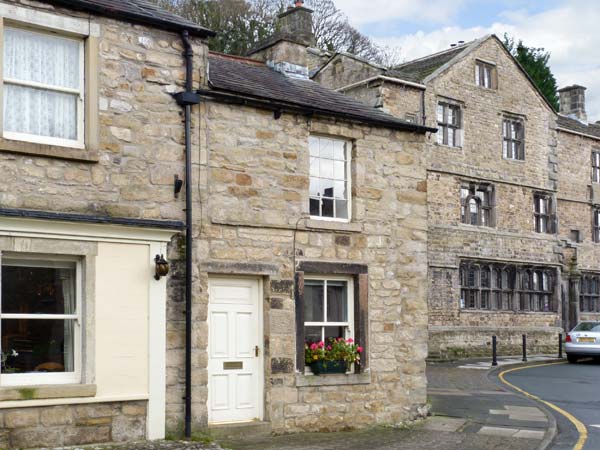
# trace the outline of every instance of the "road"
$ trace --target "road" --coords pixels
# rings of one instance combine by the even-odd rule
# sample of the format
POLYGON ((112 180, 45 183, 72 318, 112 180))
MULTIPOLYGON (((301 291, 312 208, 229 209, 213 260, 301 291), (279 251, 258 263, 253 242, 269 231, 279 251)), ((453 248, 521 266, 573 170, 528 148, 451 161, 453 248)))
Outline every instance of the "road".
MULTIPOLYGON (((587 430, 588 437, 582 450, 600 450, 600 363, 589 360, 573 364, 557 364, 523 369, 505 374, 506 381, 529 393, 555 405, 559 408, 569 413, 583 424, 587 430)), ((580 436, 574 424, 563 415, 549 408, 557 419, 558 435, 550 450, 573 450, 580 436)))

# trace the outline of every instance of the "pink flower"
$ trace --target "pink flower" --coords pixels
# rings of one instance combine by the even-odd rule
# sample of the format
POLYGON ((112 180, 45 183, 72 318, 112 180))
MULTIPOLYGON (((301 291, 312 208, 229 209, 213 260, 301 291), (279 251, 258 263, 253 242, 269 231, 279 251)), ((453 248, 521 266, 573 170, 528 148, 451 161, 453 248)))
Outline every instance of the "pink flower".
POLYGON ((318 343, 318 347, 321 348, 325 347, 324 346, 324 342, 322 341, 321 341, 318 343))
POLYGON ((341 337, 336 340, 339 342, 343 341, 343 337, 342 339, 341 337))
POLYGON ((317 348, 318 348, 316 343, 312 343, 310 347, 311 350, 317 350, 317 348))
POLYGON ((346 341, 346 343, 350 344, 354 342, 352 338, 348 338, 346 341))
POLYGON ((363 347, 359 346, 357 349, 358 354, 359 353, 362 353, 363 351, 363 347))
POLYGON ((332 348, 329 344, 329 346, 327 346, 327 350, 330 351, 332 350, 332 348))

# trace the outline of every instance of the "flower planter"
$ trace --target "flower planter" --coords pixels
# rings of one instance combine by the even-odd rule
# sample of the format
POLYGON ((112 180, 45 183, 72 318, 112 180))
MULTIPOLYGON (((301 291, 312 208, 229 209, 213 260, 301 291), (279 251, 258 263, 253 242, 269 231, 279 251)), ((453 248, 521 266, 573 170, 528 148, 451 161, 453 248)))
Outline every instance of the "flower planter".
POLYGON ((345 374, 347 370, 347 362, 343 361, 319 361, 315 362, 310 365, 312 371, 314 375, 327 374, 345 374))

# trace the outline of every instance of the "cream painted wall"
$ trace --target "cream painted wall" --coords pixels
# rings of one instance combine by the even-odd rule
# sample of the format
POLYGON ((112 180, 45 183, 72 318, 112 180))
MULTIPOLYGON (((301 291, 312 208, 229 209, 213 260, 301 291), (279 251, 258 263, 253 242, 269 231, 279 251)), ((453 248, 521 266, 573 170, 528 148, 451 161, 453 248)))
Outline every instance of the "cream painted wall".
POLYGON ((95 357, 97 397, 148 396, 149 392, 148 378, 149 362, 149 288, 148 282, 152 275, 151 259, 148 245, 112 243, 99 243, 96 262, 95 333, 96 348, 95 357))

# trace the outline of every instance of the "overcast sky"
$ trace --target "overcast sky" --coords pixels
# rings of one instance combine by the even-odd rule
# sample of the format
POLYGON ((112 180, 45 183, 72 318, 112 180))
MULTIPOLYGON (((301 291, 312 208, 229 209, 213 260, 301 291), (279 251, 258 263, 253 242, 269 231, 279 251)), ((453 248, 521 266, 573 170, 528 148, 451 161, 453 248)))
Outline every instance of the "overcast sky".
POLYGON ((401 56, 408 60, 447 48, 460 40, 468 41, 492 33, 502 38, 505 32, 517 39, 522 39, 526 45, 545 48, 551 52, 550 64, 560 87, 575 83, 587 86, 587 110, 590 121, 600 120, 600 1, 594 0, 335 0, 337 6, 346 13, 351 23, 379 43, 401 47, 401 56))

